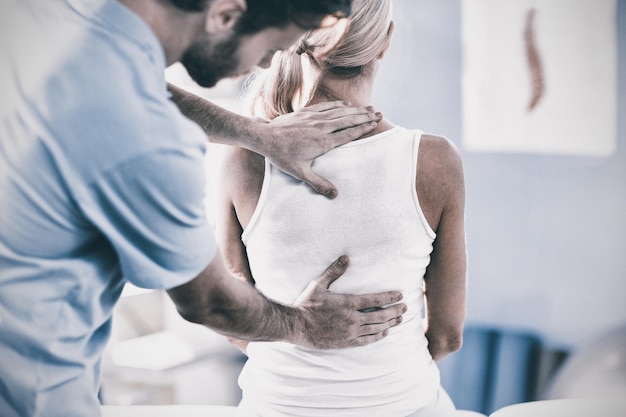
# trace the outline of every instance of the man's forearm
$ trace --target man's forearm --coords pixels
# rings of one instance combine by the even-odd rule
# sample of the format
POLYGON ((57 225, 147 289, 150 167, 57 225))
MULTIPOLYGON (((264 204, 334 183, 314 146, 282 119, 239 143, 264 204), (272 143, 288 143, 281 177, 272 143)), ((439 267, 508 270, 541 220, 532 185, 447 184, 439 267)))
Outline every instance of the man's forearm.
POLYGON ((261 341, 286 341, 292 339, 297 330, 298 313, 295 308, 276 303, 262 296, 254 287, 247 283, 229 276, 225 276, 221 274, 210 279, 197 279, 180 287, 168 291, 182 317, 191 322, 204 325, 226 336, 242 339, 261 341))
POLYGON ((218 303, 214 301, 211 309, 198 322, 228 336, 253 341, 295 341, 294 336, 299 333, 297 323, 301 320, 296 309, 270 300, 258 293, 256 289, 246 282, 237 280, 236 285, 241 287, 236 291, 229 291, 228 295, 235 293, 238 297, 229 299, 225 296, 218 303))
POLYGON ((182 317, 190 321, 204 325, 232 338, 247 340, 272 341, 282 341, 318 349, 331 349, 368 344, 386 336, 388 329, 401 323, 403 314, 406 310, 406 305, 399 302, 403 294, 393 291, 375 294, 352 295, 334 293, 328 290, 331 284, 345 272, 348 264, 348 257, 340 257, 328 267, 320 277, 313 279, 291 307, 269 300, 249 284, 230 275, 224 267, 221 256, 217 255, 199 276, 187 283, 167 291, 182 317))
POLYGON ((234 146, 238 146, 255 151, 259 148, 256 145, 259 140, 259 129, 265 122, 260 119, 255 119, 243 116, 227 110, 202 97, 198 96, 168 82, 168 89, 171 93, 173 101, 184 115, 199 125, 207 134, 210 142, 234 146))

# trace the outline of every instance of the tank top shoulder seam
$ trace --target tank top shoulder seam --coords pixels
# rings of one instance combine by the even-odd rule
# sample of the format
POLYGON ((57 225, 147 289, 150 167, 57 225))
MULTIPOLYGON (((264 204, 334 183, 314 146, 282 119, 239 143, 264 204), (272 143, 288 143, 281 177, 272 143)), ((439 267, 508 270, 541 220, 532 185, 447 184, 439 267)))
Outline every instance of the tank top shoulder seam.
POLYGON ((241 239, 244 244, 248 241, 249 237, 258 221, 261 215, 262 210, 268 197, 269 191, 269 185, 271 178, 271 169, 272 165, 267 158, 264 158, 264 164, 265 168, 264 172, 264 176, 260 193, 258 201, 253 213, 247 226, 242 232, 241 239))
POLYGON ((436 234, 428 222, 419 202, 416 185, 417 168, 419 153, 419 147, 421 140, 421 136, 425 133, 420 130, 413 130, 412 145, 412 166, 411 189, 412 198, 414 206, 426 232, 433 240, 436 238, 436 234))

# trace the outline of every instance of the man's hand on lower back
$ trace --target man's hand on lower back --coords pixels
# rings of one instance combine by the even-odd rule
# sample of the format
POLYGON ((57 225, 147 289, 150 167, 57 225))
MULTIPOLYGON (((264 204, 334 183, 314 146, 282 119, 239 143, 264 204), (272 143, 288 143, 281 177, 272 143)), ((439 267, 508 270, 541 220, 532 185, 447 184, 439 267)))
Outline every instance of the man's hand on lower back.
POLYGON ((389 329, 401 323, 403 314, 406 310, 406 305, 398 302, 402 299, 402 293, 394 291, 375 294, 359 295, 337 294, 328 290, 329 286, 344 273, 348 266, 348 257, 342 256, 336 261, 318 278, 313 281, 298 298, 294 306, 299 313, 294 336, 290 342, 307 347, 319 349, 331 349, 365 345, 379 340, 386 336, 389 329))

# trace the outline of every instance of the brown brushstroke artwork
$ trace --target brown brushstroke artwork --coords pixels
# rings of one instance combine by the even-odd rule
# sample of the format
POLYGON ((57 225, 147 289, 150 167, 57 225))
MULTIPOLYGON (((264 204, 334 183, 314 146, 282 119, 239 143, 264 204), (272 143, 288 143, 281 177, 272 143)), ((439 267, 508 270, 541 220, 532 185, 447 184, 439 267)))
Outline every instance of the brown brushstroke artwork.
POLYGON ((535 29, 535 22, 536 10, 533 8, 526 13, 526 21, 524 33, 525 47, 527 59, 531 80, 531 97, 528 106, 528 112, 532 112, 539 103, 545 92, 545 82, 541 59, 537 45, 535 29))

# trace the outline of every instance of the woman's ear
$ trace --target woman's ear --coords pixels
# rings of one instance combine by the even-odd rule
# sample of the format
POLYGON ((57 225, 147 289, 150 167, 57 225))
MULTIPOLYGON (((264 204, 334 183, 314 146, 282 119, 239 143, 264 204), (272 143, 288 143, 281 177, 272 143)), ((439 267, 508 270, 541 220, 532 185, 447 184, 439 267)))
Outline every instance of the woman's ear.
POLYGON ((389 27, 385 44, 383 50, 378 54, 377 59, 381 60, 388 49, 390 45, 392 37, 395 27, 395 21, 392 20, 389 27))
POLYGON ((246 4, 245 0, 212 0, 209 4, 209 8, 207 14, 205 28, 208 33, 222 33, 232 30, 243 14, 246 10, 246 4))

